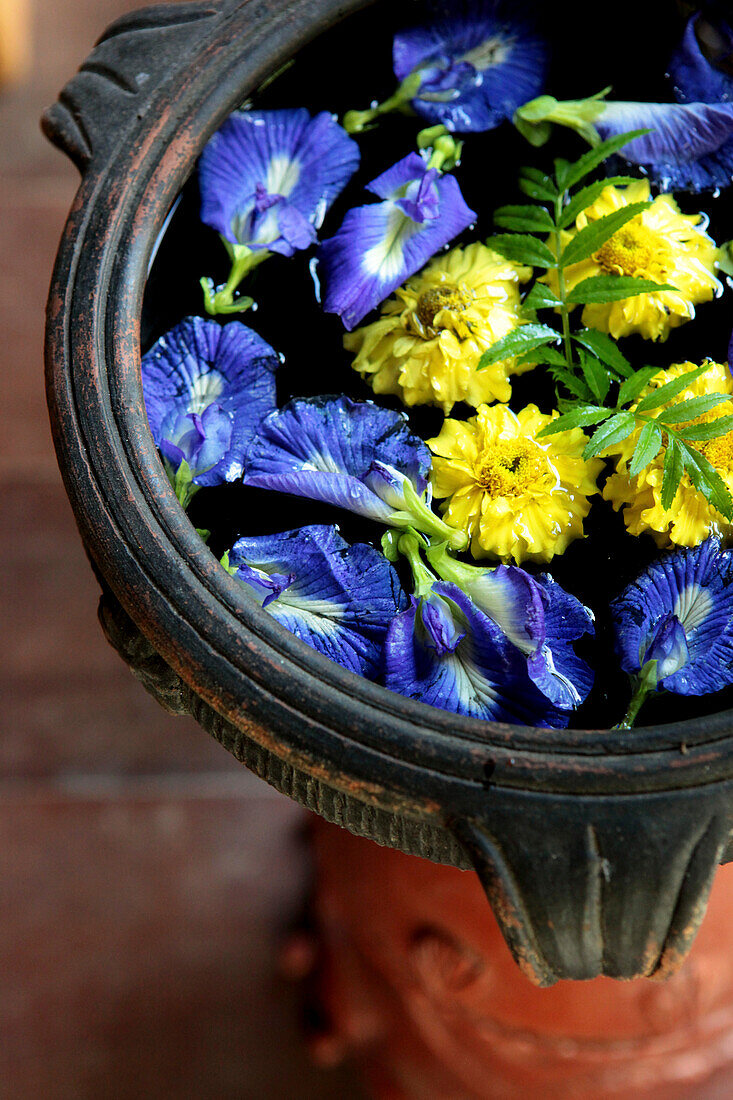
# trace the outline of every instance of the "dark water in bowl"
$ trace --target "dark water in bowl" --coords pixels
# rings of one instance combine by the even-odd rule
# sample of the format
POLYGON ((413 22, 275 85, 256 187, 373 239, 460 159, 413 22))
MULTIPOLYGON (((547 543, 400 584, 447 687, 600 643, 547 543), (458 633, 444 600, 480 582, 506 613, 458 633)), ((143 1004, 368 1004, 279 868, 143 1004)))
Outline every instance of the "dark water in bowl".
MULTIPOLYGON (((612 99, 670 100, 664 69, 685 25, 684 7, 669 0, 618 0, 610 11, 574 1, 538 5, 553 52, 547 91, 559 99, 580 99, 612 84, 612 99)), ((286 358, 278 377, 278 404, 296 397, 343 392, 356 399, 373 398, 372 391, 351 368, 352 356, 343 350, 341 321, 319 309, 311 271, 314 249, 290 258, 272 257, 249 277, 242 289, 257 300, 259 309, 239 316, 286 358)), ((302 50, 287 70, 252 100, 258 108, 306 107, 313 113, 324 109, 337 114, 386 98, 396 87, 390 61, 393 31, 419 21, 427 9, 424 3, 389 0, 353 16, 302 50)), ((597 495, 585 524, 586 538, 575 542, 547 568, 560 583, 592 609, 596 617, 596 639, 583 641, 578 648, 597 670, 595 688, 570 725, 603 728, 621 719, 629 697, 628 683, 614 656, 608 604, 659 552, 651 538, 626 535, 622 517, 597 495)), ((228 275, 228 259, 216 233, 200 222, 196 175, 186 185, 157 255, 146 289, 142 319, 143 351, 187 314, 204 314, 199 278, 205 274, 221 284, 228 275)), ((316 523, 336 523, 347 540, 379 543, 382 529, 340 510, 301 499, 230 485, 199 491, 189 511, 193 524, 213 530, 210 546, 218 557, 242 534, 267 534, 316 523)), ((554 156, 578 157, 588 146, 573 133, 557 130, 547 148, 534 151, 508 123, 491 133, 467 135, 462 164, 456 174, 467 202, 478 213, 476 226, 450 245, 485 239, 493 233, 492 212, 502 204, 525 201, 516 183, 520 167, 530 164, 550 171, 554 156)), ((726 358, 733 317, 729 289, 722 298, 699 308, 696 320, 673 332, 666 343, 655 345, 636 336, 622 341, 622 349, 635 366, 726 358)), ((349 207, 369 201, 363 186, 414 148, 421 119, 388 116, 377 129, 358 137, 363 159, 359 171, 329 213, 320 236, 333 235, 349 207)), ((707 697, 660 696, 646 705, 641 718, 647 724, 697 717, 733 707, 733 688, 707 697)), ((684 213, 703 211, 710 217, 709 231, 718 244, 733 237, 733 191, 723 196, 676 196, 684 213)), ((555 405, 552 388, 538 370, 514 379, 511 408, 535 402, 547 413, 555 405)), ((438 433, 443 418, 439 409, 420 407, 410 410, 411 425, 423 439, 438 433)), ((461 419, 475 413, 469 406, 457 406, 451 416, 461 419)), ((402 410, 398 399, 379 397, 379 404, 402 410)))

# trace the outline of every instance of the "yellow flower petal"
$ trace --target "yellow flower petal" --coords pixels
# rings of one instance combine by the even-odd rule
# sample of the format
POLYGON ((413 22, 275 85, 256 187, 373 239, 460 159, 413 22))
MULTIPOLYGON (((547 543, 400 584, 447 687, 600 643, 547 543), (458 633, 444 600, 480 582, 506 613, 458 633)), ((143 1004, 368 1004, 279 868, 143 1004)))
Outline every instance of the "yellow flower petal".
MULTIPOLYGON (((713 533, 729 540, 733 535, 733 525, 727 522, 693 486, 687 473, 683 477, 670 509, 663 508, 661 503, 665 449, 633 479, 628 472, 639 435, 638 430, 607 453, 616 458, 616 469, 604 485, 603 496, 617 511, 623 508, 626 527, 632 535, 651 534, 660 547, 697 545, 713 533)), ((712 363, 708 370, 673 399, 673 403, 712 393, 733 394, 733 379, 727 365, 712 363)), ((730 488, 733 484, 733 432, 717 439, 694 444, 719 472, 730 488)), ((688 362, 675 365, 653 377, 648 387, 641 396, 696 368, 688 362)), ((722 404, 695 421, 708 421, 731 413, 730 405, 722 404)), ((649 413, 656 417, 669 405, 665 404, 649 413)))
MULTIPOLYGON (((570 291, 581 281, 599 274, 633 276, 671 285, 676 290, 637 296, 617 302, 585 305, 582 316, 583 325, 608 333, 617 339, 636 333, 653 341, 665 341, 672 330, 694 317, 695 305, 710 301, 722 288, 716 276, 718 251, 714 241, 706 234, 703 214, 683 215, 672 195, 659 195, 651 206, 620 229, 591 257, 566 269, 566 286, 570 291)), ((627 205, 650 199, 649 180, 641 180, 622 188, 607 186, 597 200, 577 217, 574 231, 563 233, 563 246, 590 223, 627 205)), ((551 272, 543 279, 557 292, 557 273, 551 272)))
POLYGON ((583 534, 583 520, 591 507, 587 497, 596 492, 596 479, 603 465, 602 459, 583 460, 582 453, 588 439, 579 428, 539 440, 535 437, 552 418, 531 404, 516 414, 506 407, 481 405, 476 416, 465 422, 446 420, 439 436, 428 442, 434 454, 432 480, 435 497, 447 498, 443 515, 448 524, 465 532, 471 539, 471 551, 476 558, 490 557, 502 560, 548 562, 583 534))
POLYGON ((484 351, 525 321, 520 315, 520 285, 532 277, 530 268, 511 263, 482 244, 475 243, 435 258, 424 270, 396 292, 382 307, 382 318, 344 337, 344 347, 356 355, 353 366, 372 386, 376 393, 396 393, 407 405, 433 404, 449 413, 455 403, 462 400, 476 407, 486 402, 507 402, 511 395, 510 375, 529 368, 509 358, 479 372, 478 364, 484 351))

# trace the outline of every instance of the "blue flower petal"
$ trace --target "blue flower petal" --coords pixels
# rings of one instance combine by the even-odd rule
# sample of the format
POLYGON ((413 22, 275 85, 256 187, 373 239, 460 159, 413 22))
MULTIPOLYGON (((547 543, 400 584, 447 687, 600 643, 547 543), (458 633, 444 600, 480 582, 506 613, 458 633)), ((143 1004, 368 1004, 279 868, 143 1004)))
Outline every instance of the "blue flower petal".
MULTIPOLYGON (((623 670, 634 674, 649 657, 650 648, 660 644, 659 630, 672 615, 683 628, 688 651, 688 661, 677 671, 662 678, 659 685, 666 690, 685 695, 699 695, 714 692, 733 683, 733 553, 721 550, 717 540, 712 537, 697 547, 668 553, 653 563, 611 605, 616 631, 617 650, 623 670)), ((672 647, 679 653, 679 642, 672 647)))
POLYGON ((494 568, 464 570, 467 579, 463 587, 476 606, 493 620, 511 642, 525 654, 534 653, 545 640, 545 614, 542 590, 533 577, 517 566, 500 565, 494 568))
MULTIPOLYGON (((248 564, 246 551, 247 547, 240 547, 241 539, 229 553, 229 565, 236 565, 237 571, 235 575, 239 581, 248 585, 257 599, 261 602, 261 606, 266 609, 272 601, 276 599, 294 583, 295 575, 291 573, 287 574, 274 572, 268 572, 264 569, 248 564), (236 563, 232 563, 232 553, 237 559, 236 563)), ((252 555, 255 561, 261 553, 261 549, 255 546, 252 555)), ((268 562, 268 567, 273 568, 272 563, 268 562)))
POLYGON ((393 54, 394 71, 401 81, 418 69, 423 75, 420 91, 412 103, 414 110, 433 123, 441 123, 452 132, 486 131, 512 116, 517 107, 537 96, 542 91, 548 64, 548 48, 531 25, 515 13, 503 15, 500 3, 485 0, 458 11, 452 4, 450 13, 429 26, 412 28, 395 36, 393 54))
POLYGON ((438 656, 455 652, 458 645, 465 637, 465 630, 461 630, 457 623, 448 603, 434 588, 429 595, 419 601, 419 613, 425 633, 424 643, 427 647, 435 650, 438 656))
POLYGON ((322 242, 319 259, 325 285, 324 310, 339 315, 348 331, 352 329, 402 283, 422 267, 441 249, 475 220, 475 214, 466 205, 456 180, 450 175, 437 176, 417 154, 411 154, 372 182, 368 189, 386 201, 349 210, 336 236, 322 242))
POLYGON ((688 20, 681 44, 674 54, 669 67, 669 75, 673 83, 675 96, 681 103, 725 103, 733 100, 733 72, 730 67, 733 60, 733 27, 724 19, 714 19, 710 13, 697 13, 688 20), (702 50, 699 36, 704 36, 706 52, 702 50))
POLYGON ((174 410, 164 418, 161 427, 160 452, 166 457, 175 471, 184 459, 193 473, 199 476, 213 468, 230 449, 233 427, 232 418, 217 402, 208 406, 201 414, 195 413, 182 414, 174 410))
POLYGON ((578 599, 566 591, 548 574, 542 574, 534 578, 544 596, 544 636, 541 644, 528 660, 529 673, 536 686, 557 706, 563 709, 575 709, 587 698, 594 681, 594 673, 588 664, 575 654, 573 644, 585 634, 594 635, 594 623, 592 614, 578 599))
POLYGON ((244 483, 249 486, 275 490, 330 503, 385 523, 395 510, 394 497, 400 474, 408 478, 419 494, 425 490, 431 461, 429 452, 422 440, 412 434, 405 418, 399 414, 365 402, 354 402, 344 396, 293 400, 265 420, 248 454, 244 483), (384 478, 379 463, 391 469, 391 476, 384 478))
POLYGON ((436 647, 433 636, 428 636, 418 612, 418 602, 413 600, 410 608, 395 618, 387 635, 385 651, 385 685, 392 690, 446 710, 485 720, 562 728, 567 725, 568 715, 554 708, 529 679, 525 658, 490 618, 484 615, 455 584, 435 583, 433 590, 451 609, 457 633, 465 633, 454 649, 436 647))
POLYGON ((381 199, 396 201, 405 193, 405 189, 412 185, 420 186, 427 177, 429 184, 434 184, 438 176, 437 171, 427 169, 426 163, 419 154, 413 152, 391 166, 368 184, 365 189, 381 199))
POLYGON ((624 159, 642 167, 653 180, 665 190, 679 189, 697 191, 729 186, 733 177, 733 104, 607 102, 602 113, 593 123, 603 140, 636 129, 651 128, 653 132, 630 142, 620 153, 624 159))
POLYGON ((409 504, 406 500, 406 490, 410 485, 414 486, 420 477, 419 471, 417 477, 404 474, 393 466, 387 465, 378 460, 374 460, 363 479, 363 483, 394 511, 409 509, 409 504))
POLYGON ((235 480, 241 475, 245 454, 261 422, 276 406, 275 372, 279 365, 278 355, 260 336, 236 320, 223 327, 212 321, 192 316, 184 320, 156 342, 142 359, 143 389, 148 419, 154 440, 169 459, 176 455, 198 462, 195 484, 207 486, 235 480))
POLYGON ((519 567, 501 565, 494 568, 479 568, 458 563, 441 548, 434 548, 427 556, 440 575, 458 584, 477 608, 491 619, 508 639, 525 656, 529 676, 540 691, 559 709, 574 710, 587 696, 593 683, 593 671, 574 653, 573 644, 583 635, 594 631, 592 614, 575 597, 566 592, 548 575, 532 576, 519 567))
POLYGON ((648 661, 656 661, 658 682, 670 677, 689 662, 689 649, 684 629, 676 615, 670 613, 663 618, 656 628, 655 633, 642 659, 642 668, 648 661))
POLYGON ((239 539, 229 553, 229 565, 237 568, 236 577, 245 584, 274 618, 312 647, 353 672, 375 679, 381 669, 385 634, 392 621, 408 604, 394 569, 380 552, 364 544, 348 545, 333 527, 312 526, 275 535, 239 539))
POLYGON ((329 207, 357 169, 360 157, 358 146, 326 111, 312 118, 306 109, 262 111, 243 111, 232 114, 205 147, 198 166, 202 202, 201 215, 203 221, 221 233, 226 240, 255 250, 264 249, 288 256, 312 243, 329 207))

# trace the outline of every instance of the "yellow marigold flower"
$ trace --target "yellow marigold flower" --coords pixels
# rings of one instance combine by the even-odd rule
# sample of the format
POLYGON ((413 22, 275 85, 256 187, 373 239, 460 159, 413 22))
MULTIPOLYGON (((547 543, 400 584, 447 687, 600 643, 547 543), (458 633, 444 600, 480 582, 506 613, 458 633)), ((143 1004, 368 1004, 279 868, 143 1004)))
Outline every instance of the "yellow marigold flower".
POLYGON ((478 363, 485 350, 521 324, 519 286, 530 278, 533 269, 510 262, 479 242, 463 248, 458 247, 436 258, 383 305, 381 319, 344 337, 344 346, 357 355, 353 365, 369 382, 376 394, 397 394, 406 405, 428 404, 439 405, 447 415, 457 401, 464 401, 475 407, 484 402, 509 401, 511 394, 509 375, 529 368, 518 367, 516 359, 504 360, 477 372, 478 363))
POLYGON ((549 562, 555 554, 563 553, 572 540, 583 536, 583 521, 591 506, 587 498, 596 492, 596 479, 604 463, 600 459, 584 460, 582 455, 588 437, 578 428, 537 440, 537 434, 558 414, 546 415, 531 404, 516 414, 505 406, 481 406, 469 421, 446 420, 438 437, 427 441, 434 454, 432 478, 435 496, 449 498, 443 510, 446 523, 468 533, 474 558, 491 557, 503 560, 549 562))
MULTIPOLYGON (((565 269, 566 285, 568 291, 585 279, 598 275, 632 276, 672 285, 677 290, 640 295, 611 303, 585 305, 581 319, 586 326, 608 333, 616 339, 635 333, 652 340, 666 340, 671 330, 694 318, 696 305, 710 300, 723 289, 715 275, 718 249, 705 230, 706 220, 703 214, 683 215, 671 194, 656 196, 650 208, 627 223, 590 257, 565 269)), ((650 196, 649 180, 639 180, 625 187, 607 186, 596 201, 577 217, 575 230, 561 234, 563 247, 586 225, 627 205, 648 200, 650 196)), ((545 278, 557 293, 557 272, 552 272, 545 278)))
MULTIPOLYGON (((684 474, 671 507, 666 511, 661 504, 663 467, 666 448, 662 448, 658 456, 635 477, 630 477, 629 468, 640 429, 608 452, 617 458, 615 471, 609 478, 603 490, 603 497, 611 502, 616 510, 624 508, 624 520, 630 533, 636 536, 648 531, 661 549, 676 545, 694 547, 712 535, 728 538, 733 534, 733 526, 708 503, 701 493, 694 488, 688 474, 684 474)), ((676 404, 693 397, 714 393, 733 394, 733 380, 727 365, 715 363, 670 403, 676 404)), ((718 471, 729 489, 733 492, 733 431, 721 437, 694 445, 718 471)), ((686 362, 661 371, 652 378, 650 385, 641 396, 695 368, 694 364, 686 362)), ((730 404, 725 402, 694 422, 705 422, 731 414, 730 404)), ((649 411, 648 416, 656 418, 668 404, 649 411)), ((678 423, 675 428, 682 428, 686 424, 678 423)))

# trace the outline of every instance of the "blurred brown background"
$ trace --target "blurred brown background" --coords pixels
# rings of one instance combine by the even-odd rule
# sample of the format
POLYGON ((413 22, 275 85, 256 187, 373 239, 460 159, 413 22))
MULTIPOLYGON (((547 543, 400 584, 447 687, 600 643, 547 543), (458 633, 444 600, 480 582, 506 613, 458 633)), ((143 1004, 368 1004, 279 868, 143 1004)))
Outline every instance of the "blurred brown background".
POLYGON ((332 1098, 353 1095, 347 1078, 311 1068, 301 1039, 297 993, 277 976, 276 951, 307 890, 308 868, 299 810, 250 775, 191 721, 166 717, 104 642, 96 621, 97 590, 81 548, 52 453, 43 389, 42 351, 45 298, 57 244, 76 186, 76 171, 41 136, 37 121, 111 20, 142 3, 131 0, 0 0, 0 130, 1 340, 0 400, 5 419, 0 439, 0 576, 2 580, 2 736, 0 740, 0 1098, 90 1098, 332 1098))

